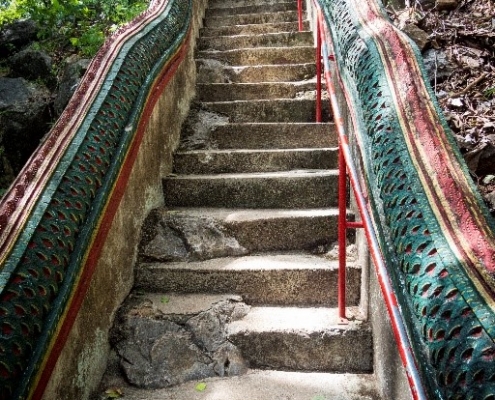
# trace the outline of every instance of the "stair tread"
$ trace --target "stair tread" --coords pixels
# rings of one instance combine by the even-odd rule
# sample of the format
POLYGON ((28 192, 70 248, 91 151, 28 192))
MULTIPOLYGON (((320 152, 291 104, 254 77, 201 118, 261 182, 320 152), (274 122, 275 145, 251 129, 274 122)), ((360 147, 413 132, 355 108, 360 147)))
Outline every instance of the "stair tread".
POLYGON ((335 151, 337 147, 321 147, 317 148, 303 148, 281 149, 204 149, 194 150, 180 151, 176 152, 176 155, 203 154, 220 154, 245 153, 249 154, 264 153, 272 153, 305 152, 309 153, 320 152, 324 152, 335 151))
MULTIPOLYGON (((293 269, 323 269, 334 270, 338 268, 338 261, 315 255, 290 253, 286 254, 272 254, 254 255, 238 257, 230 257, 218 258, 204 261, 155 263, 141 263, 139 268, 160 269, 209 270, 220 270, 224 271, 231 270, 235 271, 244 270, 270 270, 293 269)), ((355 268, 353 264, 348 264, 348 268, 355 268)))
POLYGON ((125 388, 125 398, 129 400, 234 400, 307 400, 311 399, 340 400, 377 400, 375 377, 371 374, 330 373, 316 372, 291 372, 281 371, 251 370, 246 374, 234 377, 210 378, 205 379, 206 387, 203 392, 196 389, 197 381, 189 382, 172 388, 149 390, 134 388, 125 388))
POLYGON ((211 174, 201 174, 179 175, 174 175, 166 177, 165 179, 176 180, 203 180, 208 179, 212 180, 231 179, 259 179, 288 178, 299 178, 319 176, 338 176, 338 170, 325 170, 309 169, 307 170, 295 170, 287 171, 265 172, 241 173, 211 174))
MULTIPOLYGON (((231 35, 209 36, 201 36, 201 39, 213 39, 232 38, 236 38, 249 37, 253 38, 268 37, 287 36, 288 34, 293 35, 308 35, 313 33, 309 31, 299 31, 295 32, 291 31, 285 32, 281 31, 277 32, 269 32, 261 34, 243 34, 231 35)), ((280 48, 293 47, 293 46, 276 46, 280 48)), ((308 47, 309 45, 305 46, 294 46, 295 47, 308 47)), ((240 50, 239 47, 235 49, 240 50)), ((272 48, 274 47, 269 47, 272 48)))
POLYGON ((170 212, 176 215, 187 215, 193 217, 210 217, 218 219, 225 219, 230 222, 238 222, 261 219, 267 220, 279 218, 298 217, 333 216, 338 216, 338 208, 334 207, 322 208, 310 208, 288 209, 281 208, 279 209, 270 208, 264 209, 238 208, 223 208, 201 207, 175 207, 170 209, 166 209, 165 212, 170 212))

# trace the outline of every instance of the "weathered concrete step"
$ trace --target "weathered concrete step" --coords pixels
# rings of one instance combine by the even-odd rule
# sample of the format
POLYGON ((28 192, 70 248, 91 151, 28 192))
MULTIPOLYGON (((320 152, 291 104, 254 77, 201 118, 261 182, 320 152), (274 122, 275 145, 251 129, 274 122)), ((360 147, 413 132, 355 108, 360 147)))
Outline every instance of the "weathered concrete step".
MULTIPOLYGON (((200 37, 205 36, 219 36, 240 35, 259 34, 281 32, 289 32, 298 31, 298 21, 293 21, 291 22, 280 22, 261 24, 236 25, 205 28, 200 29, 200 37)), ((303 21, 303 30, 310 30, 309 21, 303 21)))
POLYGON ((316 98, 315 81, 309 80, 298 82, 277 82, 255 83, 229 83, 197 84, 197 97, 199 101, 208 102, 220 102, 240 100, 280 99, 284 98, 288 99, 300 97, 311 97, 316 98))
POLYGON ((307 31, 305 32, 284 32, 253 35, 222 36, 214 37, 200 37, 198 40, 198 50, 205 50, 210 49, 213 50, 227 50, 243 48, 253 48, 293 46, 309 46, 313 44, 313 36, 312 32, 307 31))
POLYGON ((185 175, 163 178, 165 204, 170 207, 266 208, 310 208, 331 207, 337 205, 337 186, 338 170, 296 170, 292 171, 265 173, 200 175, 185 175))
POLYGON ((279 2, 271 4, 254 5, 250 5, 232 6, 232 2, 230 7, 215 8, 209 7, 206 11, 205 15, 205 19, 209 19, 210 17, 221 16, 226 16, 248 14, 252 14, 271 13, 289 11, 297 11, 297 1, 287 1, 285 2, 279 2))
POLYGON ((321 149, 249 150, 196 150, 176 153, 174 157, 174 172, 178 174, 202 174, 245 173, 287 171, 301 169, 328 169, 337 168, 338 162, 338 155, 337 148, 319 148, 321 149))
POLYGON ((277 148, 281 149, 288 148, 299 148, 304 147, 309 148, 330 147, 334 147, 338 145, 337 134, 333 123, 282 123, 235 123, 218 126, 210 133, 210 139, 217 149, 233 149, 242 148, 246 149, 277 148))
POLYGON ((266 65, 250 66, 227 66, 216 60, 207 60, 201 59, 197 61, 198 75, 197 79, 198 83, 242 83, 265 82, 275 82, 298 81, 314 78, 316 73, 315 63, 297 64, 266 65))
POLYGON ((212 15, 205 19, 205 27, 212 28, 224 26, 241 25, 264 24, 268 23, 289 22, 298 21, 298 16, 297 11, 283 11, 281 12, 273 12, 261 14, 248 14, 232 15, 230 14, 218 16, 212 15))
MULTIPOLYGON (((135 288, 148 292, 169 292, 185 294, 202 293, 206 290, 210 294, 234 294, 242 296, 244 302, 254 305, 337 306, 338 263, 318 256, 303 254, 265 254, 245 257, 228 257, 196 262, 142 263, 136 270, 135 288)), ((348 265, 347 274, 347 288, 346 297, 348 305, 358 305, 361 270, 353 265, 348 265)))
POLYGON ((254 307, 246 316, 240 320, 232 322, 227 326, 229 340, 240 349, 244 358, 248 360, 251 368, 337 372, 347 372, 362 373, 371 372, 373 367, 372 342, 372 335, 370 327, 366 324, 359 321, 350 321, 348 325, 339 325, 338 313, 336 309, 324 308, 262 307, 254 307))
POLYGON ((314 62, 315 49, 311 46, 300 46, 298 47, 279 47, 249 48, 237 49, 222 51, 199 51, 196 56, 197 59, 211 59, 219 61, 225 64, 233 66, 262 65, 281 65, 294 63, 303 64, 314 62))
POLYGON ((202 381, 206 384, 205 391, 196 390, 197 380, 166 389, 148 390, 139 389, 134 387, 124 388, 125 400, 263 400, 354 400, 379 400, 373 375, 369 374, 304 373, 299 372, 250 370, 247 374, 233 377, 209 378, 202 381))
MULTIPOLYGON (((286 251, 317 251, 321 253, 328 246, 337 240, 337 226, 338 212, 337 208, 311 209, 232 209, 210 208, 163 208, 156 210, 161 227, 169 225, 169 221, 175 221, 174 227, 184 225, 183 221, 193 227, 189 230, 196 234, 193 240, 197 239, 197 233, 200 229, 194 228, 204 223, 211 224, 215 227, 215 232, 226 232, 228 244, 231 237, 244 249, 244 255, 263 252, 286 251)), ((160 247, 160 242, 146 254, 148 260, 169 261, 174 258, 160 256, 164 251, 160 247)), ((215 257, 224 257, 239 254, 217 249, 215 257)), ((206 256, 204 251, 202 259, 214 258, 206 256)), ((236 246, 230 245, 236 251, 236 246)), ((192 247, 191 242, 188 247, 192 247)))
MULTIPOLYGON (((227 102, 206 102, 202 103, 205 109, 211 112, 224 115, 228 117, 230 123, 249 122, 314 122, 316 113, 316 103, 314 98, 299 98, 297 99, 282 99, 260 100, 237 101, 227 102)), ((328 122, 331 118, 329 108, 324 107, 322 111, 322 118, 324 122, 328 122)))
POLYGON ((234 2, 230 2, 223 0, 211 0, 208 4, 209 8, 230 8, 234 7, 257 6, 263 6, 270 5, 287 2, 289 0, 237 0, 234 2))

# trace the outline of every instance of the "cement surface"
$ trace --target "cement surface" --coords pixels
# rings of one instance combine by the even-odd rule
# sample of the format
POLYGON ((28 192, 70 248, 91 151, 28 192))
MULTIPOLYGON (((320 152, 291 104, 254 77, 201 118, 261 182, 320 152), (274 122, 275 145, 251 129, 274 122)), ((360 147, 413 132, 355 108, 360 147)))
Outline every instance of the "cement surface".
POLYGON ((308 373, 251 370, 248 374, 242 376, 229 378, 214 378, 203 380, 206 386, 201 392, 196 389, 197 382, 191 382, 169 389, 149 391, 144 391, 134 388, 124 388, 124 398, 128 400, 378 400, 372 375, 364 374, 360 375, 352 374, 308 373))
POLYGON ((251 149, 274 148, 290 148, 309 147, 313 148, 324 147, 334 147, 338 145, 334 123, 322 123, 320 124, 308 123, 235 123, 216 127, 211 133, 210 136, 211 143, 217 148, 222 149, 233 149, 238 148, 251 149))

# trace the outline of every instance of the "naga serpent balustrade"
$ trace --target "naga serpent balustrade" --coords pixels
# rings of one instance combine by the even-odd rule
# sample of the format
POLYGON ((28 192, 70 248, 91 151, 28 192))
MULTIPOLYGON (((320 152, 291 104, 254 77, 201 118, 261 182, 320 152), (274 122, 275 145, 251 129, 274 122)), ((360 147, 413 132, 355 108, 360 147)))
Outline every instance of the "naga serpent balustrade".
POLYGON ((318 0, 329 32, 340 80, 348 104, 355 134, 349 139, 359 151, 367 200, 380 246, 406 325, 409 337, 428 397, 432 399, 470 399, 495 400, 495 300, 495 223, 471 179, 464 162, 430 88, 420 60, 421 56, 416 46, 390 23, 383 9, 373 0, 318 0))
POLYGON ((102 243, 121 197, 143 136, 147 120, 154 105, 184 56, 188 43, 192 0, 160 0, 153 3, 148 10, 114 35, 97 54, 70 103, 44 142, 36 151, 0 203, 0 400, 37 399, 41 397, 89 285, 102 243))

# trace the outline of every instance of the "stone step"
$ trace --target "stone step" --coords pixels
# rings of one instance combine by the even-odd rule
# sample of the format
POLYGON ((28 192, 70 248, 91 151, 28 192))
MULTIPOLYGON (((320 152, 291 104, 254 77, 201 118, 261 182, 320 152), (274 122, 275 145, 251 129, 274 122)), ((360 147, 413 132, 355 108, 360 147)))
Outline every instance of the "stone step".
POLYGON ((223 36, 213 37, 200 37, 198 40, 198 50, 227 50, 245 48, 255 48, 293 46, 311 46, 313 43, 313 35, 311 31, 299 32, 268 33, 264 34, 252 35, 223 36))
POLYGON ((284 149, 287 148, 302 148, 337 147, 338 141, 334 123, 263 123, 234 123, 215 127, 210 134, 210 140, 217 149, 236 149, 240 148, 249 149, 272 148, 284 149))
POLYGON ((276 4, 281 3, 286 3, 288 0, 236 0, 235 2, 222 0, 211 0, 208 4, 209 8, 230 8, 235 7, 258 6, 263 6, 276 4))
MULTIPOLYGON (((294 21, 290 22, 278 22, 262 24, 257 24, 237 25, 203 28, 200 31, 200 36, 217 36, 250 35, 280 32, 291 32, 298 31, 298 21, 294 21)), ((303 30, 309 30, 310 28, 309 21, 303 21, 303 30)))
MULTIPOLYGON (((203 107, 210 112, 223 115, 228 117, 229 122, 233 123, 248 122, 314 122, 316 113, 316 103, 314 98, 280 99, 239 101, 223 102, 206 102, 202 103, 203 107)), ((325 106, 322 110, 322 118, 324 122, 328 122, 331 118, 329 114, 330 110, 325 106)))
POLYGON ((205 385, 204 392, 196 389, 197 381, 190 382, 168 389, 143 390, 138 388, 124 387, 125 400, 278 400, 379 400, 373 374, 325 373, 310 373, 279 371, 250 370, 247 374, 233 377, 209 378, 202 381, 205 385))
POLYGON ((337 206, 337 193, 338 171, 334 170, 294 170, 281 172, 263 173, 250 173, 203 175, 183 175, 164 178, 163 182, 165 205, 172 207, 198 207, 243 208, 317 208, 337 206))
POLYGON ((290 11, 297 11, 297 1, 287 1, 285 2, 279 2, 271 4, 260 4, 248 5, 232 6, 233 3, 229 3, 229 5, 224 7, 218 8, 214 8, 210 7, 206 10, 205 15, 205 19, 210 19, 211 17, 222 16, 227 16, 249 14, 263 14, 290 11))
MULTIPOLYGON (((281 251, 308 251, 320 253, 325 252, 337 239, 337 226, 338 212, 337 208, 305 209, 232 209, 210 208, 162 208, 155 210, 145 224, 143 240, 140 246, 140 259, 149 262, 204 260, 218 257, 241 256, 255 253, 281 251)), ((350 212, 347 218, 352 219, 350 212)))
POLYGON ((271 172, 304 169, 335 169, 338 165, 338 148, 320 148, 318 149, 290 149, 282 150, 278 149, 268 150, 197 150, 177 152, 174 157, 174 172, 178 174, 214 174, 271 172))
MULTIPOLYGON (((243 100, 280 99, 284 98, 289 99, 305 97, 316 99, 315 82, 311 80, 298 82, 277 82, 255 83, 227 83, 197 84, 197 100, 204 102, 215 102, 243 100)), ((324 104, 328 105, 328 101, 324 104)))
POLYGON ((284 11, 280 12, 275 12, 260 14, 244 14, 232 15, 230 14, 217 16, 211 15, 205 19, 204 26, 207 28, 213 28, 226 26, 241 25, 266 24, 267 23, 293 22, 298 20, 298 16, 297 11, 284 11))
POLYGON ((228 66, 217 60, 212 60, 198 59, 197 64, 198 74, 197 79, 198 83, 243 83, 266 82, 299 81, 315 78, 316 73, 315 63, 295 64, 267 65, 247 66, 228 66))
POLYGON ((371 372, 373 367, 372 342, 372 335, 370 327, 365 323, 358 320, 351 321, 346 325, 339 325, 338 310, 333 308, 259 307, 253 307, 245 317, 227 325, 227 337, 241 352, 244 359, 248 361, 251 368, 332 372, 363 373, 371 372))
MULTIPOLYGON (((202 293, 207 289, 209 294, 239 294, 247 304, 256 305, 326 306, 331 307, 337 306, 338 262, 318 256, 306 254, 263 254, 243 257, 227 257, 195 262, 141 263, 136 270, 135 287, 146 292, 169 292, 185 294, 202 293)), ((349 263, 346 276, 347 280, 346 304, 350 306, 358 305, 361 269, 349 263)))
POLYGON ((315 49, 311 46, 299 46, 297 47, 279 47, 249 48, 237 49, 222 51, 199 51, 196 55, 196 59, 211 60, 215 60, 219 61, 225 65, 234 66, 244 66, 251 65, 255 66, 262 65, 281 65, 294 63, 299 64, 306 64, 314 62, 315 54, 315 49))

